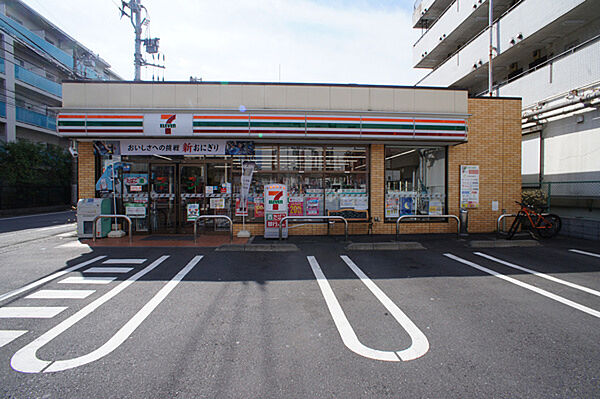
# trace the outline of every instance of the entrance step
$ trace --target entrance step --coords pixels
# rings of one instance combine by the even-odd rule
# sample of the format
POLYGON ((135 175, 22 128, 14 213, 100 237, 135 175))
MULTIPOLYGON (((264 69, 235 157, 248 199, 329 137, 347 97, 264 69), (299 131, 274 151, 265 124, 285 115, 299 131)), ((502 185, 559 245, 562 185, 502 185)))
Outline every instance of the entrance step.
POLYGON ((375 251, 394 250, 411 250, 426 249, 423 245, 418 242, 377 242, 373 243, 352 243, 347 246, 346 250, 350 251, 361 250, 375 251))
POLYGON ((215 249, 216 251, 239 252, 291 252, 299 250, 297 246, 293 244, 228 244, 219 246, 215 249))

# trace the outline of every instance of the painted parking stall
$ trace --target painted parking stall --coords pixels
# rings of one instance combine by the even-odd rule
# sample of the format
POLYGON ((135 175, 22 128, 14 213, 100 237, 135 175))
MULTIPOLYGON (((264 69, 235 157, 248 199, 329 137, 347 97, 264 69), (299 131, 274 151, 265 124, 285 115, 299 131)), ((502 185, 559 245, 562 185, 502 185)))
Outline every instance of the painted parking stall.
MULTIPOLYGON (((75 301, 87 298, 96 292, 96 289, 108 287, 108 291, 43 334, 16 351, 10 360, 11 367, 16 371, 26 373, 57 372, 79 367, 102 358, 115 350, 127 339, 200 261, 203 256, 195 256, 150 298, 135 315, 128 320, 110 339, 96 349, 84 355, 69 359, 55 360, 43 360, 38 357, 37 352, 58 337, 147 274, 163 265, 170 255, 163 255, 146 265, 148 259, 114 258, 108 259, 104 256, 97 257, 69 268, 6 294, 0 298, 7 299, 27 295, 18 301, 27 304, 28 300, 56 300, 75 301), (62 284, 66 289, 41 289, 30 291, 50 283, 62 284), (65 276, 68 272, 80 271, 81 276, 65 276), (136 270, 129 265, 136 265, 144 268, 132 274, 136 270), (117 278, 125 279, 117 283, 117 278)), ((16 306, 10 305, 0 306, 0 348, 21 337, 25 338, 29 330, 3 330, 1 324, 3 319, 51 319, 67 310, 69 306, 16 306)))
POLYGON ((345 314, 337 298, 319 264, 314 256, 308 256, 307 259, 311 267, 341 338, 347 348, 359 355, 370 359, 389 362, 408 361, 416 359, 426 354, 429 349, 429 343, 426 336, 398 306, 346 255, 342 255, 341 258, 371 292, 392 315, 398 323, 409 335, 412 341, 411 345, 405 349, 394 351, 386 351, 370 348, 361 343, 345 314))

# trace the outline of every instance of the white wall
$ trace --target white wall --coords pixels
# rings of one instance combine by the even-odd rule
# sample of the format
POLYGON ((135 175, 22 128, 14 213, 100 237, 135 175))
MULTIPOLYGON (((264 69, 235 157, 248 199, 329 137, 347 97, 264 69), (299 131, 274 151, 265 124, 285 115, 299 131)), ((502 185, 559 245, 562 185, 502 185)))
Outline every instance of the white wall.
POLYGON ((549 124, 544 131, 544 177, 545 181, 572 180, 600 180, 600 111, 597 110, 584 114, 584 123, 577 123, 575 116, 563 119, 549 124))

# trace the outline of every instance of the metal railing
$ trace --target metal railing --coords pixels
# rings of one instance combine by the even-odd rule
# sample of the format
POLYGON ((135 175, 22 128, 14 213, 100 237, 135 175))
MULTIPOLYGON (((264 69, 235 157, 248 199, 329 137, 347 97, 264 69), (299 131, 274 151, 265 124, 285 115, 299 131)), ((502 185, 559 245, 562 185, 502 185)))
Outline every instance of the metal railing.
POLYGON ((457 220, 457 236, 460 237, 461 225, 460 219, 455 215, 404 215, 399 217, 396 221, 396 241, 399 237, 399 225, 403 220, 412 219, 430 219, 451 218, 457 220))
POLYGON ((132 222, 131 218, 125 215, 122 215, 115 214, 111 215, 100 215, 95 217, 93 221, 93 239, 94 243, 96 241, 97 227, 97 221, 102 218, 112 218, 116 219, 121 218, 127 220, 128 224, 129 243, 131 246, 132 242, 132 222))
POLYGON ((497 233, 501 234, 506 232, 501 228, 500 224, 502 220, 506 217, 515 217, 518 215, 514 214, 503 214, 499 216, 497 220, 497 233))
POLYGON ((579 202, 593 200, 600 201, 600 180, 590 180, 586 181, 572 181, 550 182, 543 182, 539 185, 541 190, 546 195, 547 201, 547 208, 549 212, 552 206, 556 206, 557 205, 552 203, 558 200, 575 202, 579 202))
MULTIPOLYGON (((507 233, 500 225, 504 218, 509 217, 517 217, 517 214, 503 214, 499 216, 497 220, 497 233, 500 234, 505 234, 507 233)), ((547 216, 550 214, 546 213, 540 213, 541 216, 547 216)))
POLYGON ((340 216, 286 216, 279 221, 279 240, 282 240, 282 232, 283 222, 287 220, 305 220, 314 223, 323 223, 322 220, 342 220, 345 225, 345 241, 348 241, 348 222, 344 217, 340 216))
POLYGON ((194 243, 198 242, 197 241, 197 224, 199 220, 208 219, 214 219, 212 220, 220 219, 224 219, 228 221, 229 223, 230 238, 230 242, 234 241, 233 240, 233 222, 231 218, 225 215, 199 215, 194 222, 194 243))

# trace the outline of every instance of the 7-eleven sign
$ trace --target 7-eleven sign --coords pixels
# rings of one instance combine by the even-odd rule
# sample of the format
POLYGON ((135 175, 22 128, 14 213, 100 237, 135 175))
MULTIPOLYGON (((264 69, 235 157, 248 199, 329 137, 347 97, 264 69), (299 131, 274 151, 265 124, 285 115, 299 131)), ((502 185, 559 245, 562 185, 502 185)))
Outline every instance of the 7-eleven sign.
POLYGON ((280 204, 282 208, 284 202, 282 198, 284 193, 283 189, 280 191, 269 191, 268 194, 270 199, 268 201, 269 205, 271 205, 273 210, 280 210, 280 204))

